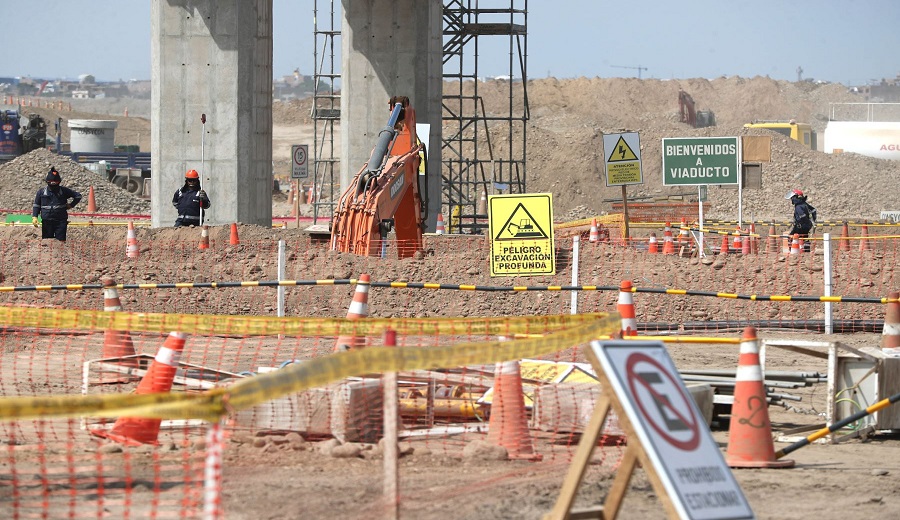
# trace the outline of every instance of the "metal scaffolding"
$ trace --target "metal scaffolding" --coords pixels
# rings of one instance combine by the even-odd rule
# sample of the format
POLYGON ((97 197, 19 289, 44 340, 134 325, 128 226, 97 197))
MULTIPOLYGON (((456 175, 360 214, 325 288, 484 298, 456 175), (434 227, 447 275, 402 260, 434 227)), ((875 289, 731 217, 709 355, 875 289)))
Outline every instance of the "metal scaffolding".
POLYGON ((449 233, 481 233, 487 226, 487 194, 526 193, 526 126, 529 116, 527 89, 527 0, 453 0, 444 3, 443 53, 442 140, 442 213, 450 215, 449 233), (505 74, 490 78, 480 75, 479 58, 502 44, 507 47, 508 66, 505 74))
MULTIPOLYGON (((487 194, 526 193, 526 126, 529 116, 527 89, 527 0, 445 0, 443 4, 443 56, 441 213, 450 216, 449 233, 480 233, 487 225, 487 194), (503 46, 507 47, 508 63, 504 74, 487 79, 479 73, 479 56, 503 46), (486 102, 481 90, 489 88, 493 102, 486 102)), ((336 18, 335 0, 322 1, 330 7, 327 17, 321 17, 318 8, 319 0, 314 0, 314 75, 315 87, 312 114, 314 133, 312 160, 316 198, 314 205, 314 219, 330 220, 339 192, 339 154, 335 147, 335 126, 340 120, 340 91, 335 84, 340 78, 340 61, 334 54, 340 51, 340 20, 336 18)))
POLYGON ((340 156, 335 147, 336 124, 340 123, 340 92, 336 84, 340 77, 340 60, 336 58, 335 51, 340 52, 340 19, 336 20, 336 8, 334 0, 323 1, 330 9, 323 19, 318 8, 319 0, 314 0, 313 10, 314 36, 314 88, 312 112, 314 139, 312 158, 313 186, 315 197, 313 204, 313 223, 318 224, 319 220, 330 221, 335 209, 335 202, 340 194, 340 156))

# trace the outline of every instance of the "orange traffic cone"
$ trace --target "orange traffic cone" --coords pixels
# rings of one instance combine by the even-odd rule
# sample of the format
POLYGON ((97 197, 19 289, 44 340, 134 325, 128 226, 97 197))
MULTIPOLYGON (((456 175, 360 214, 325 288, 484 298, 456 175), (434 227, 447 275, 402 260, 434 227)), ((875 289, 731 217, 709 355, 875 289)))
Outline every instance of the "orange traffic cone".
MULTIPOLYGON (((355 292, 348 310, 346 318, 352 320, 368 317, 368 294, 370 283, 370 276, 367 274, 361 274, 356 286, 355 292)), ((366 338, 350 335, 338 337, 336 341, 334 351, 339 352, 362 348, 364 348, 366 343, 366 338)))
POLYGON ((782 253, 785 254, 789 254, 791 251, 790 241, 790 237, 784 236, 786 237, 782 237, 782 253))
POLYGON ((648 245, 648 253, 655 254, 659 252, 657 237, 655 232, 651 232, 650 235, 648 245))
POLYGON ((623 336, 637 336, 637 325, 635 308, 632 293, 633 286, 631 281, 626 280, 621 282, 619 296, 617 304, 617 310, 621 317, 621 327, 623 336))
POLYGON ((95 198, 94 187, 90 186, 88 194, 87 211, 89 213, 96 213, 97 210, 95 198))
POLYGON ((794 460, 776 460, 768 411, 768 405, 760 366, 758 338, 754 327, 746 327, 742 335, 738 368, 736 372, 734 393, 729 430, 729 440, 726 459, 729 466, 740 468, 781 468, 794 466, 794 460))
POLYGON ((776 228, 774 223, 772 223, 769 228, 767 239, 767 253, 776 253, 778 246, 778 238, 776 232, 776 228))
POLYGON ((749 255, 751 251, 751 236, 740 236, 741 244, 741 255, 749 255))
POLYGON ((230 242, 229 240, 230 245, 236 245, 240 244, 238 235, 238 231, 236 223, 232 223, 230 231, 230 242))
POLYGON ((859 251, 863 251, 872 250, 872 246, 868 238, 868 230, 867 221, 865 221, 862 227, 860 243, 859 244, 859 251))
MULTIPOLYGON (((127 331, 122 331, 107 329, 104 333, 104 342, 101 356, 104 358, 120 358, 126 356, 132 356, 136 354, 132 339, 127 331)), ((115 281, 109 277, 104 277, 102 281, 104 297, 104 311, 109 312, 121 312, 122 308, 115 281)), ((117 364, 128 366, 137 366, 137 359, 118 361, 117 364)))
POLYGON ((799 234, 794 234, 792 238, 790 249, 790 255, 800 254, 800 245, 799 234))
POLYGON ((847 222, 844 222, 842 228, 839 247, 839 251, 849 251, 851 250, 849 238, 849 226, 847 222))
POLYGON ((894 301, 888 303, 883 327, 881 349, 896 348, 900 348, 900 300, 900 291, 894 291, 889 293, 889 299, 894 301))
POLYGON ((597 225, 597 221, 595 217, 591 223, 589 235, 589 242, 594 243, 599 242, 599 231, 597 225))
MULTIPOLYGON (((739 234, 733 235, 731 250, 736 253, 742 253, 742 238, 739 234)), ((738 230, 739 233, 742 230, 738 230)))
POLYGON ((542 455, 535 453, 527 423, 527 413, 525 407, 519 361, 514 360, 496 363, 495 370, 494 389, 491 405, 487 442, 496 445, 506 448, 510 459, 538 461, 542 460, 542 455))
POLYGON ((197 249, 209 249, 210 246, 209 241, 209 234, 207 225, 203 225, 201 231, 201 238, 197 249))
POLYGON ((441 235, 445 234, 445 226, 443 217, 441 213, 440 212, 437 216, 436 225, 436 234, 441 235))
POLYGON ((675 250, 674 241, 671 229, 671 222, 666 222, 664 234, 663 254, 669 255, 670 254, 675 254, 675 250))
POLYGON ((126 257, 131 258, 139 258, 139 248, 138 243, 136 238, 136 234, 133 222, 129 221, 128 225, 126 239, 126 257))
MULTIPOLYGON (((184 346, 186 335, 179 332, 171 332, 158 352, 145 375, 134 392, 139 395, 170 392, 184 346)), ((143 444, 156 444, 160 428, 161 419, 133 418, 124 417, 118 419, 111 430, 94 429, 90 433, 130 446, 139 446, 143 444)))
POLYGON ((315 201, 315 195, 314 186, 310 185, 307 196, 306 203, 307 204, 313 204, 315 201))
POLYGON ((728 235, 723 235, 722 242, 720 249, 720 255, 727 255, 729 252, 729 239, 728 235))

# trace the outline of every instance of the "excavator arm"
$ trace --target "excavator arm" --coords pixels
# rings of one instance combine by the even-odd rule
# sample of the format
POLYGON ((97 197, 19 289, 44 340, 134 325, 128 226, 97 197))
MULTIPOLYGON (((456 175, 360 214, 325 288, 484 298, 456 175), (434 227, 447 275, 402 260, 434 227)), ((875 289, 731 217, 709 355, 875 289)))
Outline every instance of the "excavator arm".
POLYGON ((357 174, 339 199, 332 221, 332 250, 368 256, 386 256, 387 236, 393 229, 397 241, 399 258, 411 257, 423 249, 422 232, 424 223, 421 197, 418 182, 419 154, 422 149, 415 132, 415 112, 408 104, 408 98, 392 98, 392 110, 387 125, 380 133, 369 160, 357 174))

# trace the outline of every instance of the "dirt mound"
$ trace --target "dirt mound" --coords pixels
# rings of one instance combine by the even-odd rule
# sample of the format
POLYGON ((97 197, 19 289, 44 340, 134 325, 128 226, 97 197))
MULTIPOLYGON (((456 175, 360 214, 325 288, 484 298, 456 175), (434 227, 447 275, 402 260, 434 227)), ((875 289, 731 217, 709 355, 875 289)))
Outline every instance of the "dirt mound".
POLYGON ((133 214, 150 214, 150 201, 135 196, 115 186, 99 174, 89 170, 67 158, 40 148, 0 166, 0 184, 3 188, 0 192, 0 212, 25 211, 30 213, 36 193, 39 189, 46 186, 45 177, 51 167, 55 167, 62 177, 62 185, 70 188, 82 194, 84 201, 72 211, 77 213, 86 211, 90 187, 94 187, 98 213, 133 214))

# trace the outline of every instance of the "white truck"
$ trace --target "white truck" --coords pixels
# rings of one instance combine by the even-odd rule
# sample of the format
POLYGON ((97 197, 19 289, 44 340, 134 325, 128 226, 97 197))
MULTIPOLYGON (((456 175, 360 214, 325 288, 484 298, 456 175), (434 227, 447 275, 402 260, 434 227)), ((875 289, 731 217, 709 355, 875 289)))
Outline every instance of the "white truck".
POLYGON ((834 103, 832 107, 832 115, 824 132, 824 152, 829 153, 838 153, 851 152, 877 158, 900 160, 900 103, 834 103))

